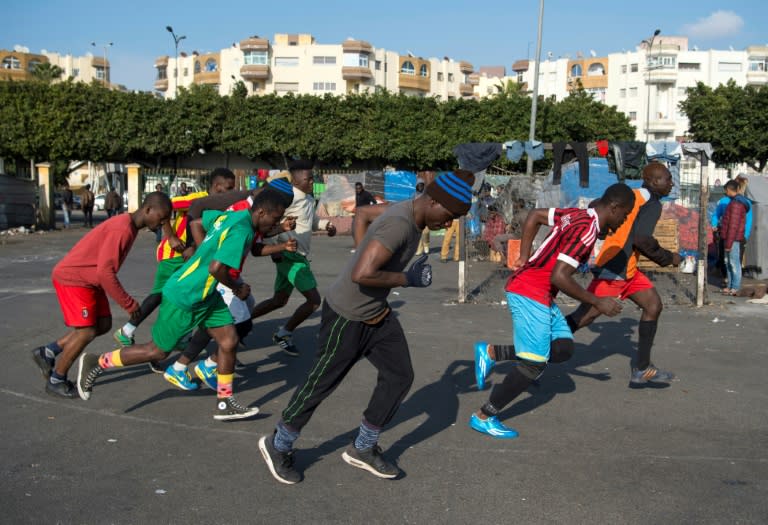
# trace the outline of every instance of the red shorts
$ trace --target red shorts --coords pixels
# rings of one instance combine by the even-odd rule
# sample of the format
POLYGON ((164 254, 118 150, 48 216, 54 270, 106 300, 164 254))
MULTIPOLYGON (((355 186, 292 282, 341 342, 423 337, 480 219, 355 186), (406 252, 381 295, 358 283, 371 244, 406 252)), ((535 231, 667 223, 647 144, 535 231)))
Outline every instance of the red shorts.
POLYGON ((98 317, 112 317, 106 293, 100 288, 94 288, 63 285, 54 280, 53 283, 64 318, 65 325, 73 328, 96 326, 98 317))
POLYGON ((632 278, 628 280, 615 280, 593 279, 587 289, 590 292, 599 297, 618 297, 623 300, 639 291, 653 288, 653 285, 646 275, 638 270, 632 278))

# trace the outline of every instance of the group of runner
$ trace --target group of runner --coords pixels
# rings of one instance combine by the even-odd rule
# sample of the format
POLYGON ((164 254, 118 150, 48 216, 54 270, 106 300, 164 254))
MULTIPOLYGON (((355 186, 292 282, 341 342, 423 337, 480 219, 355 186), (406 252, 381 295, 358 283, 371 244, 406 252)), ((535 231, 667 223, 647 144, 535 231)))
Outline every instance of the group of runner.
MULTIPOLYGON (((441 230, 469 211, 475 175, 462 169, 437 176, 417 198, 378 208, 355 232, 357 249, 321 301, 310 265, 311 232, 320 229, 334 236, 335 226, 315 216, 312 163, 297 161, 263 187, 252 191, 232 191, 236 179, 229 169, 212 171, 210 195, 193 194, 172 200, 162 192, 148 193, 138 211, 109 219, 83 237, 55 267, 51 276, 69 333, 31 352, 46 381, 46 392, 58 397, 90 399, 99 375, 112 368, 147 363, 177 387, 187 390, 199 389, 188 368, 212 338, 218 348, 192 368, 199 381, 217 391, 214 419, 223 421, 253 417, 259 408, 241 404, 232 393, 237 347, 252 328, 254 319, 285 305, 296 287, 306 300, 272 338, 288 355, 299 355, 291 332, 322 305, 318 349, 306 380, 296 389, 271 435, 262 436, 257 444, 271 474, 281 483, 294 484, 303 478, 294 466, 294 443, 320 403, 336 389, 356 362, 365 357, 378 370, 376 384, 355 438, 342 454, 343 461, 383 478, 396 478, 401 470, 383 456, 378 435, 393 417, 411 387, 414 375, 405 333, 386 300, 393 287, 429 287, 433 274, 426 254, 411 262, 424 229, 441 230), (152 292, 141 304, 126 292, 116 275, 141 228, 165 232, 157 251, 158 265, 152 292), (273 297, 256 305, 241 272, 247 253, 272 256, 277 270, 273 297), (129 313, 131 319, 113 334, 120 347, 100 355, 82 352, 88 343, 111 330, 112 320, 107 295, 129 313), (133 338, 137 326, 159 305, 151 341, 136 345, 133 338), (165 358, 176 348, 184 353, 168 365, 165 358), (68 369, 76 364, 76 382, 67 380, 68 369)), ((488 402, 470 417, 470 428, 497 438, 516 438, 517 432, 499 422, 498 413, 541 375, 548 362, 563 362, 574 354, 573 332, 602 315, 616 316, 622 310, 617 298, 629 298, 641 306, 640 343, 629 378, 632 385, 671 380, 674 376, 651 365, 649 355, 662 305, 657 292, 635 264, 639 252, 662 265, 679 263, 679 256, 663 250, 653 238, 653 229, 660 214, 659 199, 672 189, 671 174, 659 163, 645 167, 643 189, 633 191, 623 183, 611 186, 587 209, 532 209, 524 225, 520 254, 506 287, 514 334, 514 345, 475 344, 475 375, 480 391, 497 360, 513 360, 516 365, 492 391, 488 402), (586 291, 572 277, 578 267, 589 259, 597 238, 606 238, 597 260, 597 276, 586 291), (566 319, 553 301, 559 290, 583 303, 566 319), (553 230, 532 256, 533 240, 541 224, 553 230)))

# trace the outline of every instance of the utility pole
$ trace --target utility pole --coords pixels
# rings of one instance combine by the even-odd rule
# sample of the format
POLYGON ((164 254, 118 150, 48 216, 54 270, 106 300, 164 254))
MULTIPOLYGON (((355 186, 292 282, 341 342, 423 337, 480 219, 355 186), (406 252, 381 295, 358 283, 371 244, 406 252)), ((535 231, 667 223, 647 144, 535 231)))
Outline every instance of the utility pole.
POLYGON ((177 95, 178 83, 178 72, 179 68, 178 59, 178 52, 179 42, 187 38, 183 35, 180 36, 176 35, 172 27, 170 26, 166 26, 166 30, 171 34, 174 41, 175 47, 174 79, 174 99, 177 95))
MULTIPOLYGON (((533 141, 535 136, 538 96, 539 72, 541 51, 544 7, 544 0, 540 0, 538 24, 538 30, 534 74, 534 84, 532 97, 531 116, 529 134, 529 141, 533 141)), ((527 167, 526 174, 531 177, 533 173, 533 159, 531 155, 527 155, 527 167)))
POLYGON ((655 39, 660 33, 660 29, 656 29, 653 34, 650 40, 643 40, 642 42, 648 44, 648 50, 646 54, 647 70, 647 106, 646 111, 645 134, 645 142, 647 143, 649 138, 650 116, 650 102, 651 80, 651 73, 652 69, 651 64, 651 53, 655 39))
MULTIPOLYGON (((105 87, 109 87, 109 70, 107 56, 107 51, 109 47, 113 46, 113 41, 108 43, 102 44, 103 48, 104 67, 103 80, 105 87)), ((91 44, 94 48, 97 47, 96 42, 91 42, 91 44)))

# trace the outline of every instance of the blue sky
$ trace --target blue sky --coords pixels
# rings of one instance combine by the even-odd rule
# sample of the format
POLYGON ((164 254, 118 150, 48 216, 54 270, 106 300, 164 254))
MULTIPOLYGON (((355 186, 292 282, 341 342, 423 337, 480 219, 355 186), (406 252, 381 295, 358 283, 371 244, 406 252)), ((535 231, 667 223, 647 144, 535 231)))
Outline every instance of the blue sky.
MULTIPOLYGON (((539 0, 513 0, 500 10, 502 4, 445 0, 327 1, 209 1, 189 0, 184 2, 133 0, 119 2, 18 0, 4 4, 0 48, 11 49, 18 44, 38 53, 42 49, 67 54, 103 53, 103 43, 114 42, 107 55, 112 66, 112 80, 133 89, 150 90, 153 86, 155 57, 174 54, 173 40, 164 27, 171 24, 178 34, 186 36, 180 51, 217 51, 253 34, 272 39, 275 33, 311 33, 319 43, 338 44, 348 37, 369 41, 373 46, 424 57, 449 57, 470 62, 477 68, 483 65, 506 65, 508 72, 513 61, 534 56, 539 0)), ((768 30, 764 29, 767 10, 762 1, 728 0, 613 2, 580 2, 565 0, 545 0, 542 60, 551 52, 554 57, 593 50, 600 56, 633 48, 657 28, 665 35, 685 35, 701 49, 743 49, 749 45, 768 45, 768 30)))

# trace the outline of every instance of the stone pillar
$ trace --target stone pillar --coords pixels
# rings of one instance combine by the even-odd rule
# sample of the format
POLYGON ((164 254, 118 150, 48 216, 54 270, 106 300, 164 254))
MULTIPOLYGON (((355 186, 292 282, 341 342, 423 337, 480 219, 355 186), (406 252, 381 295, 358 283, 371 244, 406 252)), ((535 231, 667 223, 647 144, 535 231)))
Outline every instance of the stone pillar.
POLYGON ((38 206, 39 216, 39 222, 38 226, 43 229, 55 229, 55 214, 54 197, 53 178, 51 172, 51 163, 44 162, 35 164, 37 173, 39 202, 38 206))
POLYGON ((129 214, 139 209, 141 204, 142 192, 141 182, 142 178, 140 172, 141 165, 133 163, 126 166, 128 172, 127 181, 128 200, 127 204, 129 214))

